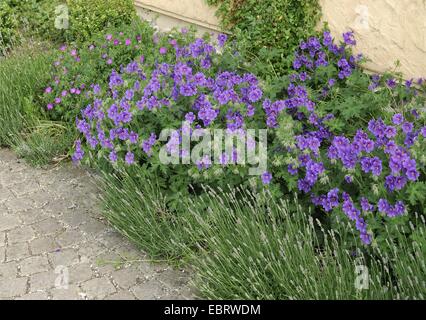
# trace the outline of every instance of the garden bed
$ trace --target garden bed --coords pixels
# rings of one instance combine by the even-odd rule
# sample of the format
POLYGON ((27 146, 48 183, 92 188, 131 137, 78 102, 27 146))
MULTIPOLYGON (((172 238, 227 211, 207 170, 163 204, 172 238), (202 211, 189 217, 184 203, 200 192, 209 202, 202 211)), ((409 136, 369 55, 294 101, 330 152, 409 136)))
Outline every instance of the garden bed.
POLYGON ((95 32, 98 27, 87 26, 88 33, 77 33, 69 40, 71 30, 62 34, 68 41, 56 50, 29 50, 30 56, 14 54, 0 60, 0 75, 14 74, 14 78, 3 76, 0 80, 0 114, 5 120, 0 129, 0 143, 12 147, 33 165, 43 165, 70 157, 74 163, 95 169, 100 175, 105 216, 115 228, 155 259, 165 259, 176 265, 189 264, 195 267, 198 287, 203 297, 225 299, 423 299, 425 294, 425 159, 425 84, 423 79, 404 80, 400 74, 392 72, 374 76, 363 71, 364 56, 352 54, 356 41, 352 32, 343 33, 342 41, 334 39, 327 28, 318 33, 308 27, 291 48, 277 47, 274 55, 266 59, 267 47, 253 59, 253 49, 225 36, 196 38, 194 30, 185 28, 165 33, 157 32, 149 23, 136 20, 130 12, 128 25, 109 26, 106 32, 95 32), (230 136, 231 146, 221 139, 215 144, 217 135, 230 136))

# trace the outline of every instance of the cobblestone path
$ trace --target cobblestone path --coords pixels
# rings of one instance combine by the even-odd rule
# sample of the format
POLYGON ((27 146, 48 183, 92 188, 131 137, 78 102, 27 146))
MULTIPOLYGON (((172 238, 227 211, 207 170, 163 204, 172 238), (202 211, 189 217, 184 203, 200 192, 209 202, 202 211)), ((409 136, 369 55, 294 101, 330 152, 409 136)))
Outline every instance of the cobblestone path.
POLYGON ((152 263, 138 250, 103 220, 98 205, 98 191, 88 173, 69 164, 44 170, 30 167, 20 160, 10 150, 0 149, 0 299, 186 299, 193 296, 188 284, 189 274, 182 270, 174 270, 165 264, 152 263))

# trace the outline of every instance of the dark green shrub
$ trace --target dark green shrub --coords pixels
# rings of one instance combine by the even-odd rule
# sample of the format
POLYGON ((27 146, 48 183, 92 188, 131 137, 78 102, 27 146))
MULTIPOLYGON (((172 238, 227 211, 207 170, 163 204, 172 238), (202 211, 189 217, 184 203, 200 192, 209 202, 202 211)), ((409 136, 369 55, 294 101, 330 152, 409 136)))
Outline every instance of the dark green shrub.
POLYGON ((55 10, 58 5, 64 2, 61 0, 9 0, 14 10, 15 17, 19 24, 19 28, 25 36, 30 37, 35 36, 47 40, 57 41, 58 40, 62 40, 62 31, 55 28, 55 23, 56 15, 55 10))
POLYGON ((108 28, 125 24, 130 24, 136 16, 133 0, 67 0, 66 2, 69 8, 70 19, 69 24, 69 29, 64 32, 68 41, 77 41, 81 42, 87 40, 92 36, 108 28))
POLYGON ((247 51, 250 58, 253 54, 264 61, 266 65, 270 62, 274 68, 274 72, 281 74, 288 69, 289 65, 286 58, 292 54, 294 49, 300 41, 315 33, 314 30, 319 20, 321 11, 318 0, 268 0, 264 1, 252 0, 207 0, 207 4, 218 6, 217 15, 221 20, 222 27, 233 32, 242 52, 247 51))
POLYGON ((12 7, 6 1, 1 1, 0 4, 0 56, 6 53, 6 50, 10 48, 14 43, 18 41, 19 37, 18 30, 18 25, 14 18, 13 11, 12 7))

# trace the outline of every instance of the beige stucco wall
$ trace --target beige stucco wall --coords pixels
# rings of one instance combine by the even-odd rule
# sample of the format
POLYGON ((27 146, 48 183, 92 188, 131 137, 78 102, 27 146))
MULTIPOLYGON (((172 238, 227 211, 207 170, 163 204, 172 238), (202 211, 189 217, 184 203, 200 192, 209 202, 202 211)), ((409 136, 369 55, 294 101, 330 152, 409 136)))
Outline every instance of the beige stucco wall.
POLYGON ((394 68, 396 59, 400 61, 401 66, 398 70, 404 73, 407 78, 413 77, 426 76, 426 0, 321 0, 323 12, 323 20, 327 21, 333 33, 338 36, 346 30, 352 29, 355 33, 358 42, 356 50, 365 54, 371 61, 367 65, 370 69, 380 72, 394 68))
MULTIPOLYGON (((426 0, 320 0, 323 12, 323 20, 327 21, 334 35, 339 38, 341 33, 350 29, 355 32, 358 43, 356 50, 365 54, 371 61, 366 65, 370 70, 381 72, 394 68, 396 60, 400 60, 401 66, 398 70, 404 73, 406 78, 422 76, 426 76, 426 0)), ((174 26, 183 26, 191 23, 199 26, 200 32, 211 31, 219 31, 219 23, 215 15, 214 9, 209 7, 204 0, 134 0, 141 16, 146 19, 155 20, 160 29, 167 30, 174 26)))
POLYGON ((155 22, 156 25, 162 30, 168 30, 174 27, 181 27, 193 24, 197 26, 200 33, 209 32, 216 32, 220 31, 219 22, 215 14, 215 10, 206 4, 205 0, 135 0, 135 4, 141 17, 155 22))

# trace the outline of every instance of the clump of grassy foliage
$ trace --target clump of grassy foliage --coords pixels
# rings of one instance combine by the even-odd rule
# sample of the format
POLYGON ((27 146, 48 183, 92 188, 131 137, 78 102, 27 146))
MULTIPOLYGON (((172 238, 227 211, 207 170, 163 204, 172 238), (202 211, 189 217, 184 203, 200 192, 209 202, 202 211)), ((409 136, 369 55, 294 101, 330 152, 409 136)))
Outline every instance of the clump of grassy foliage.
POLYGON ((50 60, 50 52, 41 50, 41 46, 32 44, 21 48, 5 57, 0 59, 0 117, 1 121, 0 130, 0 145, 7 146, 11 146, 17 136, 27 125, 28 119, 31 119, 40 112, 38 108, 33 107, 33 102, 37 97, 41 86, 49 78, 50 60))
POLYGON ((38 121, 35 121, 35 125, 26 129, 26 132, 22 134, 13 147, 18 156, 25 159, 30 164, 34 166, 43 166, 53 162, 58 162, 66 158, 70 148, 74 142, 75 134, 74 130, 68 125, 64 123, 46 120, 42 120, 38 121))
POLYGON ((368 251, 360 248, 344 249, 341 244, 343 232, 324 230, 319 222, 314 220, 299 205, 291 206, 288 200, 276 201, 266 194, 254 196, 247 193, 240 201, 231 193, 217 193, 209 192, 208 201, 209 215, 204 218, 198 215, 197 207, 190 209, 193 214, 200 217, 200 222, 197 226, 203 235, 204 242, 200 247, 201 257, 193 260, 197 273, 197 287, 205 297, 216 299, 392 299, 396 298, 409 299, 424 299, 426 294, 425 279, 425 241, 420 237, 425 235, 425 222, 420 220, 417 228, 418 240, 390 243, 382 250, 375 248, 368 251), (369 272, 364 280, 356 270, 369 272), (357 288, 357 281, 362 286, 357 288))
POLYGON ((287 200, 275 201, 269 193, 254 194, 246 190, 236 189, 228 192, 206 188, 204 194, 194 197, 182 196, 180 208, 171 210, 161 190, 164 186, 159 185, 154 178, 147 176, 133 168, 112 174, 104 174, 102 181, 105 192, 103 200, 106 218, 121 232, 154 258, 177 262, 188 261, 196 268, 196 286, 204 297, 217 299, 422 299, 426 296, 425 283, 425 221, 419 218, 412 238, 395 243, 389 242, 380 249, 360 247, 346 248, 340 244, 350 239, 349 226, 342 222, 339 229, 328 230, 295 202, 287 200), (356 272, 368 271, 367 279, 356 272), (357 288, 357 281, 362 287, 357 288))
POLYGON ((113 173, 104 167, 100 170, 102 174, 101 184, 104 191, 103 198, 104 214, 111 224, 120 232, 155 259, 163 259, 179 264, 181 259, 189 258, 188 250, 195 246, 196 234, 191 234, 186 227, 195 223, 195 216, 191 214, 185 208, 189 199, 182 197, 182 205, 179 214, 169 208, 167 198, 161 193, 165 186, 160 183, 158 179, 150 177, 142 171, 134 168, 119 169, 113 173))
POLYGON ((47 43, 30 43, 15 50, 0 60, 0 146, 13 147, 17 154, 27 160, 31 165, 45 165, 67 153, 73 142, 73 133, 72 124, 50 121, 40 106, 40 98, 43 84, 49 79, 49 72, 52 59, 50 50, 45 50, 47 43))

